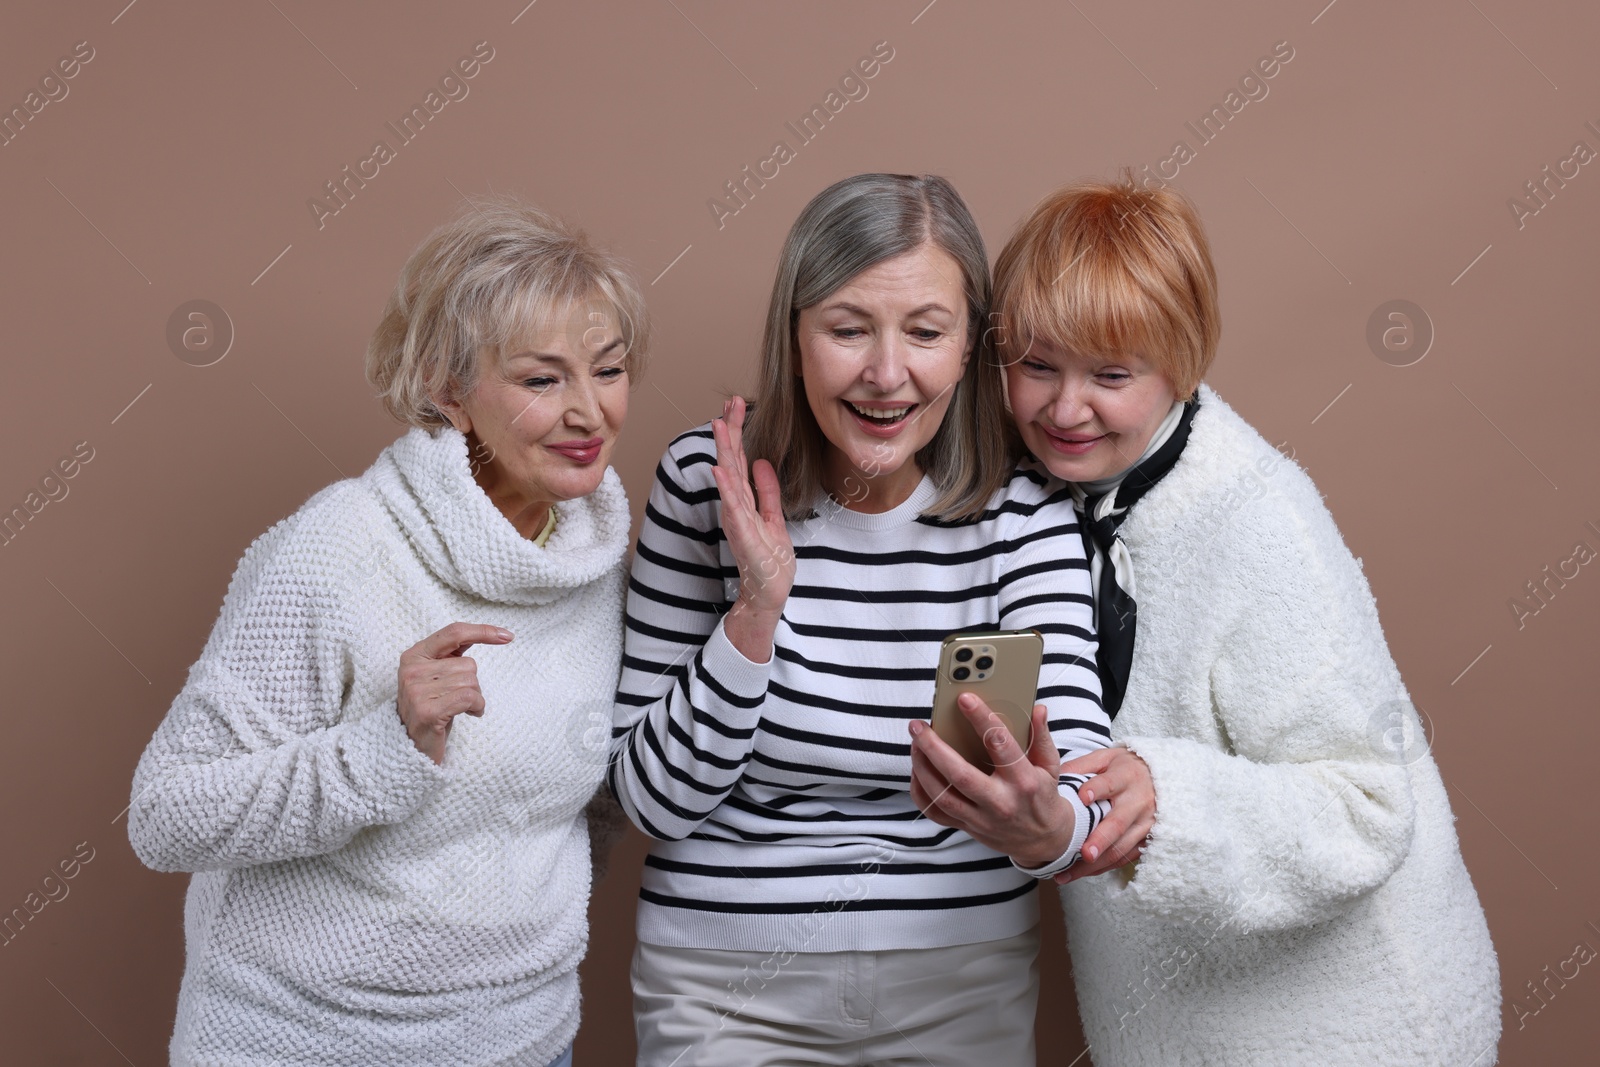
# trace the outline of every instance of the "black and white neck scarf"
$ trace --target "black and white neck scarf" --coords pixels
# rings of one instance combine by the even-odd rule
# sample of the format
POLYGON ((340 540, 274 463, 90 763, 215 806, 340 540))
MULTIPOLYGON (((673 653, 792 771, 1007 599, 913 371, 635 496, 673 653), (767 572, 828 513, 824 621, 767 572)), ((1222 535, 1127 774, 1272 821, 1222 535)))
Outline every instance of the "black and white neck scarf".
POLYGON ((1172 469, 1185 448, 1199 400, 1198 392, 1186 402, 1175 402, 1140 458, 1130 467, 1116 477, 1069 485, 1081 522, 1085 545, 1090 558, 1091 582, 1095 597, 1095 618, 1099 644, 1097 663, 1102 689, 1102 702, 1108 717, 1114 719, 1122 704, 1130 677, 1136 630, 1136 593, 1133 560, 1118 530, 1134 505, 1172 469))

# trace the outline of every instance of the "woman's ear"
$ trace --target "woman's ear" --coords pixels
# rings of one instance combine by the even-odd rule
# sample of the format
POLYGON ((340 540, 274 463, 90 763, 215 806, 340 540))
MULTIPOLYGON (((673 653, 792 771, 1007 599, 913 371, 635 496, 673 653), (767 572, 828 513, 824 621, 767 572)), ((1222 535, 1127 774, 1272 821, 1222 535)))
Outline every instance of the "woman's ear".
POLYGON ((458 400, 443 400, 434 398, 434 407, 448 420, 453 427, 464 434, 471 433, 471 420, 458 400))

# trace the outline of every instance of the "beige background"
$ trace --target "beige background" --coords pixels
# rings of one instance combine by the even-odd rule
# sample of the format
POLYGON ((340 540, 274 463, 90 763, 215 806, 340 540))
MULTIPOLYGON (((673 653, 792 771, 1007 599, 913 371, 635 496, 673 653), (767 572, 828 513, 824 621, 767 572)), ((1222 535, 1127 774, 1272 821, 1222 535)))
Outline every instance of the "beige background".
MULTIPOLYGON (((103 0, 84 4, 10 3, 0 16, 0 103, 10 109, 80 40, 95 56, 0 152, 6 417, 0 424, 0 510, 22 503, 56 462, 86 440, 94 456, 0 553, 7 707, 0 784, 0 912, 19 906, 81 841, 94 858, 0 953, 0 1057, 19 1064, 162 1064, 181 970, 181 877, 146 872, 131 854, 122 817, 135 761, 200 650, 237 559, 251 540, 333 478, 360 473, 396 434, 363 383, 360 354, 405 254, 469 192, 513 191, 581 222, 635 263, 658 320, 658 356, 638 389, 618 465, 639 506, 653 463, 672 434, 711 415, 722 392, 747 384, 777 245, 802 204, 831 180, 862 170, 939 172, 965 193, 995 252, 1024 209, 1063 179, 1158 162, 1261 56, 1286 39, 1295 57, 1179 174, 1209 225, 1221 280, 1226 331, 1212 383, 1271 440, 1287 442, 1315 478, 1374 586, 1397 660, 1433 728, 1467 860, 1488 912, 1505 978, 1504 1064, 1576 1063, 1593 1057, 1600 963, 1550 992, 1537 1015, 1527 984, 1600 937, 1595 708, 1600 566, 1585 567, 1519 628, 1507 601, 1582 541, 1600 550, 1594 339, 1600 165, 1585 166, 1520 228, 1506 202, 1581 139, 1600 150, 1600 9, 1579 3, 1444 2, 964 3, 959 0, 749 5, 703 0, 322 4, 299 0, 221 5, 103 0), (895 55, 810 145, 719 230, 706 201, 771 145, 879 40, 895 55), (320 230, 306 205, 481 40, 495 53, 470 85, 320 230), (1392 298, 1416 302, 1437 334, 1422 362, 1396 368, 1367 347, 1367 317, 1392 298), (192 298, 220 304, 237 334, 221 362, 197 368, 168 349, 167 318, 192 298)), ((598 892, 579 1059, 588 1066, 632 1063, 626 967, 641 842, 631 839, 598 892)), ((1051 1063, 1068 1064, 1082 1048, 1054 911, 1040 1029, 1051 1063)))

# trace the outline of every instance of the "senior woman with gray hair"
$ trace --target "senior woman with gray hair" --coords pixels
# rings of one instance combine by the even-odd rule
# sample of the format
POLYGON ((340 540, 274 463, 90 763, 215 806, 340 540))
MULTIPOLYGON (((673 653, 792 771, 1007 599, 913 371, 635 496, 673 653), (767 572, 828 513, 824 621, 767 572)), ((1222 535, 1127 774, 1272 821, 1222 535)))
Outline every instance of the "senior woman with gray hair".
POLYGON ((774 282, 748 436, 743 399, 731 398, 719 420, 678 436, 658 466, 633 567, 610 783, 634 822, 655 840, 642 877, 633 978, 640 1067, 808 1064, 1033 1064, 1038 942, 1036 878, 1070 865, 1098 813, 1076 795, 1083 778, 1057 777, 1059 757, 1094 751, 1109 738, 1094 665, 1087 561, 1066 488, 1007 448, 1001 374, 983 330, 991 279, 979 229, 955 189, 940 177, 865 173, 835 183, 808 203, 785 240, 774 282), (1038 767, 1005 731, 994 777, 1021 796, 1009 831, 982 842, 924 819, 908 790, 912 765, 906 724, 930 716, 942 639, 955 632, 1037 628, 1046 666, 1028 740, 1038 767))
POLYGON ((479 203, 428 238, 407 262, 368 350, 367 374, 390 413, 411 427, 363 475, 327 487, 252 543, 239 564, 206 647, 142 757, 134 781, 128 833, 139 858, 157 870, 193 872, 184 916, 187 956, 171 1050, 173 1064, 536 1064, 567 1063, 580 1012, 577 967, 585 951, 592 856, 585 812, 604 773, 604 729, 586 746, 585 729, 605 723, 621 655, 622 565, 631 517, 618 476, 606 465, 627 411, 630 379, 646 353, 648 328, 640 292, 615 261, 556 219, 508 199, 479 203))

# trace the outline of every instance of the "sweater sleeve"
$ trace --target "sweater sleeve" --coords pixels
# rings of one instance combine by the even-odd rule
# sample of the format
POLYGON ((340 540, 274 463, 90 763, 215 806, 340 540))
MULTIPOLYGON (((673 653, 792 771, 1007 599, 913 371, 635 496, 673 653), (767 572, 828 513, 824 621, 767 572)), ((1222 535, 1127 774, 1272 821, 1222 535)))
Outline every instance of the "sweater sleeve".
POLYGON ((1231 751, 1191 738, 1134 736, 1123 739, 1150 766, 1158 808, 1150 842, 1128 887, 1137 901, 1168 917, 1241 931, 1292 929, 1325 920, 1385 882, 1409 853, 1414 805, 1407 770, 1381 737, 1390 709, 1406 707, 1399 677, 1386 647, 1370 589, 1308 481, 1301 506, 1270 509, 1255 541, 1228 547, 1234 558, 1250 564, 1229 568, 1236 591, 1209 675, 1210 700, 1231 751))
POLYGON ((719 549, 722 542, 717 491, 710 471, 714 458, 695 442, 710 431, 695 431, 679 439, 658 466, 637 546, 627 598, 623 664, 616 703, 608 783, 630 818, 644 833, 659 839, 680 839, 692 833, 713 812, 739 781, 753 750, 771 666, 747 660, 726 638, 720 618, 729 607, 719 549))
POLYGON ((128 825, 131 845, 147 867, 170 871, 216 870, 324 854, 341 848, 363 827, 398 822, 415 810, 445 775, 409 741, 393 700, 346 720, 342 704, 350 678, 348 590, 361 581, 336 538, 303 513, 282 522, 251 545, 235 571, 218 620, 201 655, 140 759, 134 778, 128 825))
MULTIPOLYGON (((1047 497, 1016 534, 999 587, 999 624, 1002 629, 1036 629, 1043 635, 1044 649, 1036 700, 1047 707, 1048 726, 1063 763, 1110 744, 1110 721, 1103 708, 1096 662, 1097 644, 1093 622, 1093 603, 1087 558, 1069 491, 1063 488, 1047 497)), ((1085 807, 1077 792, 1088 776, 1059 775, 1059 790, 1074 812, 1074 834, 1065 857, 1071 867, 1090 831, 1110 809, 1104 800, 1085 807)))

